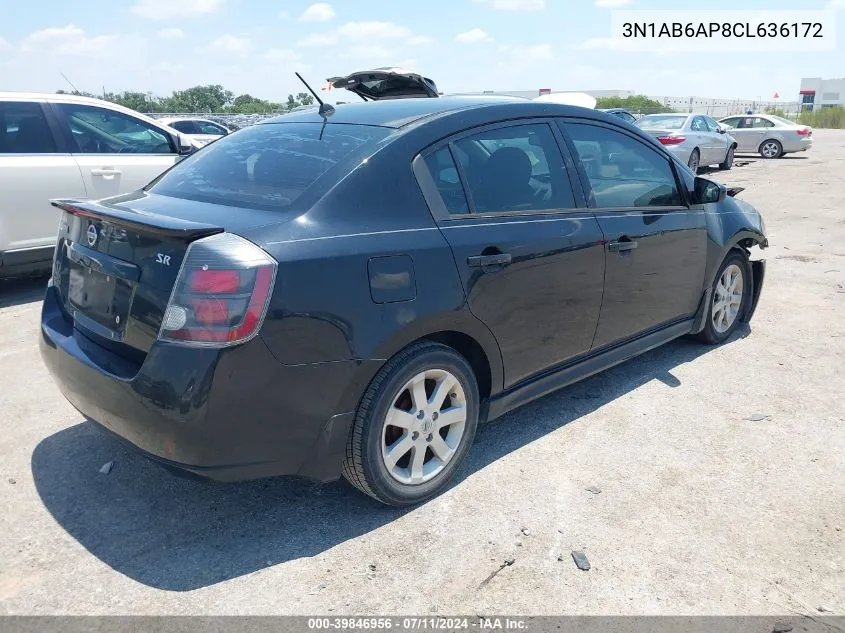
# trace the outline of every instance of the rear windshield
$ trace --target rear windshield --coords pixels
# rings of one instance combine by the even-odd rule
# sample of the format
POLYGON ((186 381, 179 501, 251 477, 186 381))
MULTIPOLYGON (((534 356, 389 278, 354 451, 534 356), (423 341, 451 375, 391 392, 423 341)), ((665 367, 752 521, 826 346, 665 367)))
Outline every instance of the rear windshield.
POLYGON ((681 129, 688 116, 682 116, 672 115, 668 116, 648 115, 638 120, 635 125, 642 129, 650 129, 673 130, 681 129))
POLYGON ((392 131, 386 128, 358 125, 310 123, 274 123, 251 126, 218 140, 180 162, 149 187, 149 191, 162 195, 230 206, 264 209, 286 209, 324 177, 328 188, 336 183, 376 148, 392 131))

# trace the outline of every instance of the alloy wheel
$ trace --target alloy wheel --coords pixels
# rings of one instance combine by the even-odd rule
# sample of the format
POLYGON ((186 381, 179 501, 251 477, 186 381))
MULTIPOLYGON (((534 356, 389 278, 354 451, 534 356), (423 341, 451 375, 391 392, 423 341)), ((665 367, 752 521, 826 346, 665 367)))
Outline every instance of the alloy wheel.
POLYGON ((724 269, 716 286, 712 304, 711 319, 714 330, 720 334, 728 331, 737 319, 742 302, 744 281, 742 271, 737 264, 731 264, 724 269))
POLYGON ((764 143, 761 149, 761 153, 767 158, 772 158, 776 157, 779 153, 779 149, 778 144, 772 141, 764 143))
POLYGON ((458 379, 451 373, 442 369, 429 369, 416 375, 401 388, 394 398, 383 423, 381 453, 384 464, 391 477, 402 484, 417 485, 431 480, 443 471, 455 455, 463 438, 467 420, 466 394, 458 379))

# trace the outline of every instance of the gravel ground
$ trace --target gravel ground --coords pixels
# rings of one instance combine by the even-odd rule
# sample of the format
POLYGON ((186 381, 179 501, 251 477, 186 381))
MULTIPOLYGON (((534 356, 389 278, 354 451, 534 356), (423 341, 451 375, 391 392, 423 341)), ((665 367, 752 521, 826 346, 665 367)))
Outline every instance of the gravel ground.
POLYGON ((229 485, 180 480, 126 449, 88 423, 63 400, 41 363, 36 343, 42 281, 0 283, 0 404, 3 426, 0 443, 0 612, 15 614, 477 614, 816 614, 822 605, 838 616, 845 613, 845 386, 842 361, 845 356, 845 132, 821 130, 810 153, 774 161, 741 158, 733 171, 712 176, 748 189, 740 195, 763 211, 770 235, 768 278, 753 326, 719 349, 678 341, 526 407, 480 430, 471 458, 449 491, 421 507, 401 512, 378 505, 341 482, 324 486, 281 479, 229 485), (587 572, 576 568, 571 550, 583 550, 592 566, 587 572), (106 475, 99 468, 113 460, 113 469, 106 475))

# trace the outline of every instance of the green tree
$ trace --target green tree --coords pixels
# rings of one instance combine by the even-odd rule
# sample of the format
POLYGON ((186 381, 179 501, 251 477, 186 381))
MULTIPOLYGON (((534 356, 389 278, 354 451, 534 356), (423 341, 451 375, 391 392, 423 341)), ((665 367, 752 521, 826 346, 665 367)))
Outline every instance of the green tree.
POLYGON ((640 114, 652 114, 673 112, 673 109, 655 100, 649 98, 643 95, 636 95, 628 97, 602 97, 597 99, 596 109, 623 108, 633 113, 640 114))
POLYGON ((171 112, 194 112, 199 113, 206 112, 211 113, 222 112, 226 106, 232 102, 234 94, 220 85, 207 85, 205 86, 197 86, 183 90, 173 92, 172 96, 162 99, 162 109, 171 112))

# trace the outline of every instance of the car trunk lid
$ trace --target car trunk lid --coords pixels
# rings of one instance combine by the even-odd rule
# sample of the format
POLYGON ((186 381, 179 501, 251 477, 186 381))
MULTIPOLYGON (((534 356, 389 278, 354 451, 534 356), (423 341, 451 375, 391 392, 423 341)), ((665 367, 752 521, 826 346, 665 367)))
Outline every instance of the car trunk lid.
POLYGON ((353 92, 366 100, 376 100, 410 98, 437 98, 439 94, 434 81, 405 69, 396 67, 384 67, 366 71, 359 71, 343 77, 334 77, 327 80, 332 88, 345 89, 353 92))
POLYGON ((283 219, 278 212, 254 211, 236 213, 216 205, 142 193, 99 202, 82 202, 74 200, 56 200, 51 203, 63 211, 54 259, 52 284, 56 289, 65 312, 76 328, 90 338, 125 357, 141 362, 157 337, 166 308, 188 247, 193 241, 226 231, 236 232, 283 219), (153 207, 168 210, 166 215, 152 211, 153 207))

